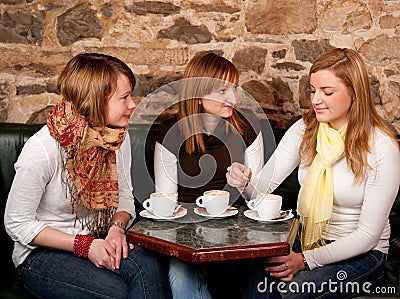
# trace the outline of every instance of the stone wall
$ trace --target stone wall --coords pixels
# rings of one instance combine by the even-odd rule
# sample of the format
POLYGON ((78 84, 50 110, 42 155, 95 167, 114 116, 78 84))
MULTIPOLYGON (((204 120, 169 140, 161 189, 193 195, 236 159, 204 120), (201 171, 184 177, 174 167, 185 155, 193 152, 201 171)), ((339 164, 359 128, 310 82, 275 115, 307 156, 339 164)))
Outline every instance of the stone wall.
POLYGON ((380 115, 387 119, 400 133, 400 0, 306 0, 186 0, 130 1, 119 0, 99 1, 73 0, 69 1, 23 0, 0 0, 0 122, 43 123, 48 111, 60 97, 55 84, 57 76, 67 61, 79 52, 100 52, 116 56, 128 63, 139 79, 134 94, 136 100, 143 103, 135 114, 135 121, 144 122, 163 107, 164 96, 154 97, 147 101, 141 101, 159 87, 179 79, 188 60, 201 50, 215 50, 234 62, 241 72, 240 86, 257 101, 275 127, 287 127, 301 115, 309 106, 307 87, 309 66, 320 54, 333 47, 348 47, 358 50, 367 62, 376 103, 380 115))

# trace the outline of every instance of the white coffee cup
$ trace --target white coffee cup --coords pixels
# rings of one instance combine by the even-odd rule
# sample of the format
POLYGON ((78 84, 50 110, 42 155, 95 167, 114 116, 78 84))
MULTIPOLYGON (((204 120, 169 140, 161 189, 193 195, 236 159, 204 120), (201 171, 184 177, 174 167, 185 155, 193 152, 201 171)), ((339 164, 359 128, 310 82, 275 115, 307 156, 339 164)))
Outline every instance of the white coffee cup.
POLYGON ((177 205, 177 200, 178 196, 176 192, 156 192, 151 194, 149 199, 146 199, 143 203, 143 207, 155 215, 161 217, 169 217, 173 215, 177 205))
POLYGON ((220 190, 210 190, 204 192, 203 195, 197 198, 196 201, 197 206, 205 208, 209 215, 215 216, 221 214, 225 212, 229 206, 229 200, 230 194, 228 191, 220 190))
POLYGON ((263 194, 258 194, 256 198, 249 201, 247 204, 250 209, 256 211, 261 219, 266 220, 275 218, 279 216, 282 204, 282 197, 278 195, 274 194, 269 194, 261 193, 263 194))

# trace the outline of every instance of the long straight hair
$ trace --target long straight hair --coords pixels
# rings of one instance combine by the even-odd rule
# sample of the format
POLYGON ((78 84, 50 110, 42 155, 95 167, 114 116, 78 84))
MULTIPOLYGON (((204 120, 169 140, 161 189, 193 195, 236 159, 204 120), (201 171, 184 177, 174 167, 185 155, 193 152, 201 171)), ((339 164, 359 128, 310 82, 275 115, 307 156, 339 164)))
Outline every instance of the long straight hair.
MULTIPOLYGON (((205 148, 202 132, 201 120, 199 114, 203 112, 200 103, 202 97, 215 91, 218 87, 222 86, 228 82, 235 85, 239 82, 239 73, 236 67, 228 60, 210 51, 205 51, 198 54, 190 60, 184 72, 181 82, 179 94, 178 113, 179 128, 185 137, 185 151, 190 154, 197 151, 204 152, 205 148)), ((243 130, 244 122, 236 110, 233 110, 232 116, 226 119, 242 136, 243 130)))
MULTIPOLYGON (((345 155, 347 162, 355 177, 356 182, 362 179, 368 167, 367 156, 370 151, 369 141, 376 127, 395 140, 394 134, 378 114, 375 107, 369 82, 368 74, 365 63, 359 54, 352 49, 336 48, 322 55, 315 61, 310 70, 310 75, 322 70, 328 70, 331 72, 344 83, 352 99, 352 103, 350 108, 345 143, 345 155)), ((306 126, 306 130, 300 148, 300 154, 306 165, 310 165, 316 154, 317 135, 319 123, 316 118, 315 112, 312 108, 302 116, 306 126)))
POLYGON ((73 103, 79 114, 83 115, 88 122, 92 125, 103 127, 107 126, 107 105, 108 101, 116 90, 118 75, 121 74, 126 76, 131 84, 132 89, 135 85, 135 78, 131 69, 122 61, 112 56, 95 53, 81 53, 72 58, 65 67, 58 78, 57 85, 63 97, 73 103))

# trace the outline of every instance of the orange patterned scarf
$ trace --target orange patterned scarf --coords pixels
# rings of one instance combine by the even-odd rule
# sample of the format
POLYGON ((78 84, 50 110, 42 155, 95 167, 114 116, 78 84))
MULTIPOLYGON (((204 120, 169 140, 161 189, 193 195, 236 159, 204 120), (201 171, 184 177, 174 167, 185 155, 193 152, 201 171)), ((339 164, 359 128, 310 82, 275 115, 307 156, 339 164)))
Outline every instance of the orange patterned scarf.
POLYGON ((67 169, 69 177, 68 184, 71 195, 72 212, 76 212, 76 219, 80 219, 83 215, 82 212, 87 214, 82 225, 86 225, 90 230, 92 234, 99 235, 106 233, 110 222, 118 206, 118 179, 116 163, 116 155, 115 151, 120 147, 124 139, 126 130, 125 128, 117 129, 113 129, 105 127, 93 127, 85 120, 84 116, 79 114, 71 102, 64 99, 54 107, 49 114, 47 119, 47 123, 51 136, 57 140, 66 151, 66 158, 64 167, 67 169), (88 213, 81 208, 83 207, 90 212, 88 213), (70 183, 72 180, 72 187, 70 183))

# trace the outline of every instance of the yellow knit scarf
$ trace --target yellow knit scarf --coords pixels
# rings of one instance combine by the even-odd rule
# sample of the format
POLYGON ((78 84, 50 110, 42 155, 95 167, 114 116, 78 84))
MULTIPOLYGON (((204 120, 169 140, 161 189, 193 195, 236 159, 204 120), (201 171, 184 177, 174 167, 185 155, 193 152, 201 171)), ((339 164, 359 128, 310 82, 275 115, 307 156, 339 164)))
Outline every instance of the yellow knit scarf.
POLYGON ((326 225, 331 219, 333 204, 333 192, 334 180, 331 166, 344 156, 344 142, 347 125, 345 125, 338 130, 333 129, 326 123, 320 123, 318 131, 316 149, 317 153, 303 181, 299 194, 297 211, 301 218, 302 228, 300 237, 303 250, 307 250, 325 245, 324 241, 322 238, 322 233, 326 225))

